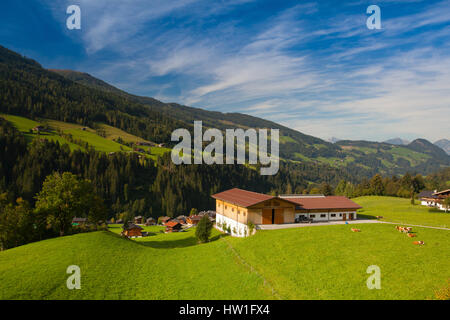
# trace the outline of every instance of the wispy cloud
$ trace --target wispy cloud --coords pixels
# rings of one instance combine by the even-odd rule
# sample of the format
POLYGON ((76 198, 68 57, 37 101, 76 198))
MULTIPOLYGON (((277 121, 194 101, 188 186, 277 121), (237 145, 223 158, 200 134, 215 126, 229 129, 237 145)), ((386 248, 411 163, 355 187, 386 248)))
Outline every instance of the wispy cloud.
POLYGON ((367 16, 364 10, 369 1, 357 1, 339 6, 335 3, 311 2, 283 6, 267 5, 275 10, 262 10, 262 4, 248 0, 222 1, 191 0, 157 1, 79 0, 85 21, 82 40, 89 58, 79 66, 131 92, 205 108, 227 112, 242 112, 265 117, 306 133, 325 138, 333 136, 356 139, 383 139, 395 136, 410 138, 422 136, 433 140, 450 135, 445 115, 450 108, 450 59, 448 38, 450 34, 450 1, 378 1, 382 8, 382 30, 368 30, 365 25, 367 16))

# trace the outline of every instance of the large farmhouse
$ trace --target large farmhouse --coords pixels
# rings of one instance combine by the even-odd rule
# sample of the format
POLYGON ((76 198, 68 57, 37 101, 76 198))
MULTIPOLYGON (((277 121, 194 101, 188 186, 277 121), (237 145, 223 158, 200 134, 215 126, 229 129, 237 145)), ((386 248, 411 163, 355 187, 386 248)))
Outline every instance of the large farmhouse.
POLYGON ((444 199, 450 197, 450 189, 446 189, 448 190, 439 191, 439 193, 437 190, 431 191, 423 191, 419 194, 419 198, 421 202, 422 205, 424 205, 437 208, 441 210, 446 210, 445 206, 444 205, 444 199))
POLYGON ((219 228, 224 227, 231 227, 232 235, 239 236, 245 236, 247 233, 247 224, 251 221, 254 225, 275 224, 281 224, 294 223, 303 219, 311 219, 311 221, 332 221, 341 220, 343 221, 356 219, 357 215, 356 211, 362 207, 345 197, 341 196, 305 195, 291 195, 273 196, 235 188, 223 192, 212 195, 216 202, 216 224, 219 228))

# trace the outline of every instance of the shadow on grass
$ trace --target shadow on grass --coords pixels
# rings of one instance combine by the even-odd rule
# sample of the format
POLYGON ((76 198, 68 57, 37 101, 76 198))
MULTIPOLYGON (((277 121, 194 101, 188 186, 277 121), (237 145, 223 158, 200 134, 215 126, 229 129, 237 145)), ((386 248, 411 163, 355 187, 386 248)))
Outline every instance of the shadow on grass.
POLYGON ((441 210, 437 208, 429 208, 428 211, 430 213, 445 213, 445 210, 441 210))
MULTIPOLYGON (((170 240, 156 241, 136 241, 136 243, 143 246, 150 247, 157 249, 179 248, 183 248, 197 245, 199 244, 197 239, 193 236, 190 237, 181 239, 170 240)), ((215 236, 211 237, 209 242, 213 242, 218 240, 221 238, 228 236, 229 235, 227 235, 220 234, 215 236)))
POLYGON ((357 216, 357 220, 377 220, 376 216, 361 214, 362 213, 358 213, 357 216))

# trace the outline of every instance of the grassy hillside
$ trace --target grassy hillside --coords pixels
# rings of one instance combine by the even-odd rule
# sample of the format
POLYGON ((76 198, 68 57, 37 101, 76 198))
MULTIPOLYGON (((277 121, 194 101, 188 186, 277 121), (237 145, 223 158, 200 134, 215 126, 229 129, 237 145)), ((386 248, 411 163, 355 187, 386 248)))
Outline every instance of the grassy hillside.
POLYGON ((68 144, 71 150, 79 149, 84 150, 84 148, 76 144, 75 144, 60 136, 59 136, 55 130, 51 130, 46 132, 42 132, 38 134, 33 132, 32 129, 39 125, 43 124, 42 122, 38 122, 24 117, 16 116, 12 115, 0 114, 0 118, 1 117, 10 122, 21 132, 23 133, 27 140, 31 142, 33 140, 38 138, 58 142, 62 145, 63 144, 68 144))
MULTIPOLYGON (((133 144, 139 142, 150 142, 141 138, 137 137, 117 128, 104 124, 98 124, 98 129, 94 129, 81 125, 53 120, 47 119, 43 119, 39 121, 35 121, 27 118, 13 115, 0 114, 0 116, 12 123, 17 129, 23 133, 30 142, 37 138, 57 141, 61 144, 68 144, 72 150, 77 149, 85 150, 84 147, 70 141, 60 134, 58 130, 62 131, 65 134, 71 135, 75 139, 87 143, 96 150, 102 152, 126 152, 134 150, 126 145, 115 142, 119 137, 125 142, 133 144), (32 132, 32 128, 44 124, 48 125, 50 130, 39 134, 32 132)), ((139 146, 147 153, 140 153, 155 160, 165 153, 170 152, 170 148, 159 147, 139 146)))
POLYGON ((181 234, 149 236, 146 242, 137 242, 124 239, 110 232, 99 232, 83 234, 48 240, 5 251, 0 253, 0 299, 209 299, 213 298, 222 299, 228 298, 243 299, 270 298, 263 288, 263 282, 236 263, 225 242, 221 241, 214 241, 205 245, 195 245, 192 231, 181 234), (81 269, 81 289, 71 291, 66 288, 66 268, 70 265, 78 265, 81 269))
MULTIPOLYGON (((245 299, 434 299, 436 290, 443 288, 450 277, 448 258, 450 254, 450 231, 413 227, 417 237, 412 239, 399 232, 390 224, 360 224, 361 233, 352 233, 349 225, 309 226, 300 228, 268 231, 258 231, 256 235, 248 238, 220 237, 218 232, 214 230, 212 242, 197 246, 193 229, 183 233, 165 234, 161 232, 162 227, 154 226, 144 228, 152 235, 136 240, 127 240, 119 237, 120 225, 110 225, 111 232, 96 232, 47 240, 0 252, 0 299, 245 299), (65 271, 68 266, 74 264, 81 267, 81 290, 67 290, 65 283, 68 276, 65 271), (370 290, 366 288, 367 268, 372 264, 381 268, 381 290, 370 290), (425 246, 417 246, 412 243, 415 239, 425 241, 425 246)), ((412 208, 391 198, 378 198, 372 197, 355 199, 365 206, 365 215, 384 215, 387 220, 391 218, 418 224, 427 224, 426 212, 412 208), (391 215, 385 207, 393 207, 391 215)), ((448 216, 439 215, 437 224, 448 223, 448 216)))
POLYGON ((352 199, 364 208, 358 211, 358 214, 370 218, 376 218, 376 216, 383 216, 382 221, 413 224, 438 227, 450 228, 450 213, 420 205, 420 201, 416 201, 416 205, 411 205, 410 200, 408 199, 393 197, 368 196, 352 199))

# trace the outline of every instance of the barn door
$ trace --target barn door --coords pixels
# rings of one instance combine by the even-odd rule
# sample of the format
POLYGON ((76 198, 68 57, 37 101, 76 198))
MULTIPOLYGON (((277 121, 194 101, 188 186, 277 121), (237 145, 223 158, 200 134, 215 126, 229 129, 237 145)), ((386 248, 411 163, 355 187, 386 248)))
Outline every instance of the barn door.
POLYGON ((280 208, 282 209, 275 209, 275 214, 274 223, 277 224, 283 224, 284 222, 284 209, 280 208))
POLYGON ((346 221, 346 213, 343 213, 343 221, 346 221))
POLYGON ((262 224, 272 224, 272 209, 262 209, 262 224))

